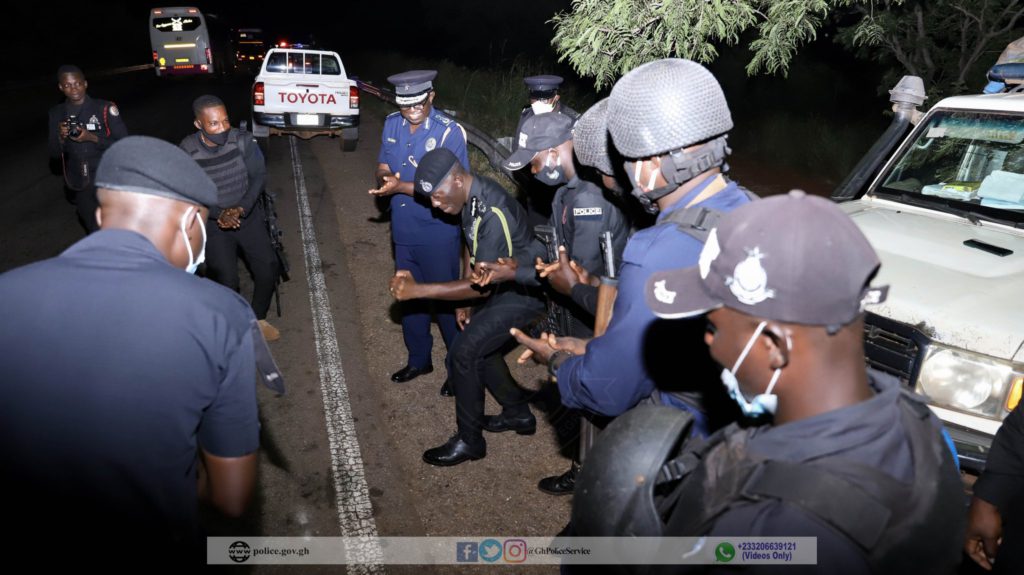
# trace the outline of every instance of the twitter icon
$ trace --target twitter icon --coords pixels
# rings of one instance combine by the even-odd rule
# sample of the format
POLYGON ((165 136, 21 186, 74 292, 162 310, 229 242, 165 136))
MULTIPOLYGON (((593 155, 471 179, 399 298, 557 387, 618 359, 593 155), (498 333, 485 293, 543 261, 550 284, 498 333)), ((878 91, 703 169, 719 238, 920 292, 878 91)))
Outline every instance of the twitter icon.
POLYGON ((475 542, 458 542, 456 545, 456 558, 457 562, 478 562, 478 543, 474 541, 475 542))
POLYGON ((479 557, 484 561, 493 563, 501 559, 502 553, 502 544, 498 541, 494 539, 486 539, 481 542, 479 546, 479 557))

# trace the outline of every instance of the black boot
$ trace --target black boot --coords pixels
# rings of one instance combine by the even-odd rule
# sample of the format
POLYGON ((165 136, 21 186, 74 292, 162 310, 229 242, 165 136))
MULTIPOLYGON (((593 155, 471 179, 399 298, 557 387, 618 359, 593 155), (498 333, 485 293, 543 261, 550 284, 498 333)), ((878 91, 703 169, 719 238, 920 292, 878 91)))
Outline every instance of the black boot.
POLYGON ((538 487, 541 491, 551 495, 566 495, 571 494, 574 490, 576 478, 580 468, 580 464, 574 461, 568 471, 558 476, 547 477, 539 481, 538 487))

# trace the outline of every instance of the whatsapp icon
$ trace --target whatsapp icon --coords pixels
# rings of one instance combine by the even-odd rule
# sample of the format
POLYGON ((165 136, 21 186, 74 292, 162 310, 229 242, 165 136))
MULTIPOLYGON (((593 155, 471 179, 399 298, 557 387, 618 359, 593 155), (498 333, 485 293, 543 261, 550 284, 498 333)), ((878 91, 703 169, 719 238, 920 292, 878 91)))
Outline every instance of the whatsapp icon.
POLYGON ((727 563, 731 561, 735 558, 735 549, 729 542, 722 542, 715 548, 715 556, 717 561, 723 563, 727 563))

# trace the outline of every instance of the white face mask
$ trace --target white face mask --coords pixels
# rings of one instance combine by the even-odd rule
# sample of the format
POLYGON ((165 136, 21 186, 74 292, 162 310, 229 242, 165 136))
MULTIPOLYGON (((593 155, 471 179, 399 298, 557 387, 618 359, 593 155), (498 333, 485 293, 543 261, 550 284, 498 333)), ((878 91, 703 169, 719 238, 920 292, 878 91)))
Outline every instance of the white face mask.
POLYGON ((721 379, 729 394, 739 406, 744 415, 751 418, 769 414, 774 415, 777 408, 777 396, 772 392, 781 374, 781 368, 776 369, 764 393, 756 395, 751 402, 747 400, 740 389, 736 373, 766 325, 767 321, 762 321, 758 326, 735 363, 731 370, 723 369, 721 379))
POLYGON ((552 112, 554 108, 554 104, 553 103, 541 100, 531 103, 531 108, 535 114, 540 114, 552 112))
POLYGON ((191 210, 191 208, 183 214, 180 225, 180 230, 185 243, 189 257, 189 263, 185 271, 193 275, 198 268, 205 260, 205 250, 207 239, 204 222, 198 209, 195 212, 195 217, 199 223, 202 232, 203 240, 201 250, 197 258, 193 262, 193 251, 186 232, 186 228, 191 210))

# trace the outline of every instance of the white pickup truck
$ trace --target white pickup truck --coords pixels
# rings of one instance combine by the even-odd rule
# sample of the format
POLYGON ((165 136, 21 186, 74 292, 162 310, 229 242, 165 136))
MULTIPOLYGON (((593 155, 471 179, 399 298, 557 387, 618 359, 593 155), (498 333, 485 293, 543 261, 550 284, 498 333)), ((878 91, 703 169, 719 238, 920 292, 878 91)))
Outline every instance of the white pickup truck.
POLYGON ((272 134, 293 134, 303 138, 309 138, 319 135, 340 136, 342 150, 353 151, 358 141, 359 109, 359 92, 356 81, 348 78, 340 57, 336 52, 302 49, 274 49, 267 52, 252 88, 252 110, 253 132, 256 137, 266 137, 272 134))
MULTIPOLYGON (((983 469, 991 442, 1004 417, 1020 402, 1024 377, 1024 221, 1024 93, 1019 89, 1004 93, 950 97, 939 102, 921 118, 918 112, 910 115, 918 124, 877 171, 866 191, 844 195, 841 187, 833 198, 847 201, 841 205, 860 227, 879 254, 882 264, 876 284, 891 286, 888 300, 868 313, 865 343, 869 364, 896 375, 928 399, 932 410, 943 420, 957 448, 962 469, 977 472, 983 469)), ((900 107, 896 88, 893 101, 900 107)), ((924 100, 922 90, 915 104, 924 100)))

